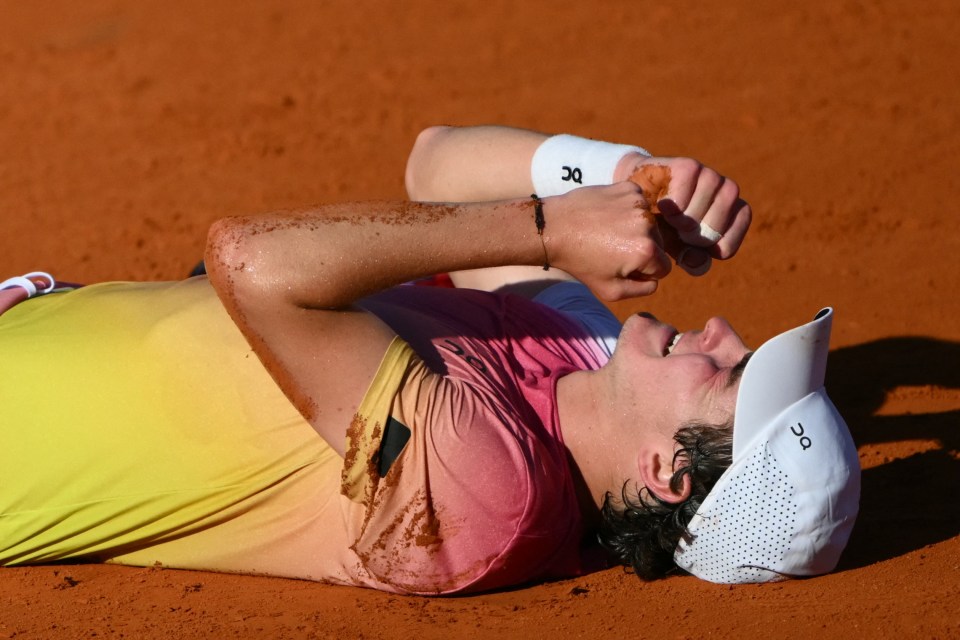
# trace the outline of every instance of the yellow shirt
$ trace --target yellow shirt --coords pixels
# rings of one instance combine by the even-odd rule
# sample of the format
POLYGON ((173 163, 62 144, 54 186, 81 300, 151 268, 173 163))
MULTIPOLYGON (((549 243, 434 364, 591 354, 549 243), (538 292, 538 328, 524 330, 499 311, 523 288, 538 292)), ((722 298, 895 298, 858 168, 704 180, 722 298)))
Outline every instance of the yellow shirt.
POLYGON ((139 565, 166 565, 339 581, 337 549, 347 549, 338 499, 342 459, 331 450, 279 391, 222 307, 205 277, 171 283, 108 283, 33 299, 13 308, 0 317, 0 566, 81 558, 139 565), (326 550, 317 549, 317 537, 324 539, 326 550))

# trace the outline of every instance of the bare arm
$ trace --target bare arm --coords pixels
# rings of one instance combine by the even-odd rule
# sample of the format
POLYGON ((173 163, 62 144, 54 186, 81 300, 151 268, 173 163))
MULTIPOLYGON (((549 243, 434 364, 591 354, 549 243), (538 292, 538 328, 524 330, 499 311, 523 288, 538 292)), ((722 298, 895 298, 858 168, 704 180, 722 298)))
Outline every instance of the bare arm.
MULTIPOLYGON (((406 173, 408 197, 420 201, 478 201, 526 197, 532 192, 531 162, 538 148, 549 136, 539 132, 499 126, 453 127, 440 126, 427 128, 418 137, 409 157, 406 173)), ((752 215, 749 205, 739 198, 739 187, 734 181, 690 158, 652 157, 629 152, 619 161, 612 182, 627 181, 641 166, 652 165, 666 167, 669 182, 659 204, 664 216, 660 222, 665 248, 675 259, 683 257, 680 266, 697 275, 707 272, 710 258, 728 259, 736 253, 748 229, 752 215), (724 235, 718 242, 706 243, 699 237, 699 223, 705 223, 724 235)), ((529 267, 506 267, 489 272, 452 274, 456 285, 491 290, 503 285, 529 280, 549 282, 572 277, 560 271, 545 272, 529 267)))
MULTIPOLYGON (((317 431, 342 456, 345 449, 344 435, 394 333, 379 319, 352 306, 358 299, 396 284, 432 273, 508 265, 534 265, 543 258, 529 199, 476 204, 366 203, 324 206, 312 211, 220 220, 210 230, 206 254, 210 279, 225 307, 278 384, 317 431)), ((585 190, 545 200, 548 239, 556 265, 572 272, 602 297, 609 300, 652 293, 671 265, 656 240, 656 231, 636 186, 628 184, 585 190), (601 224, 583 225, 586 212, 601 224)))
MULTIPOLYGON (((530 170, 531 161, 537 149, 548 136, 534 131, 498 126, 454 127, 438 126, 426 129, 419 135, 409 156, 406 171, 406 189, 411 200, 457 202, 486 201, 529 197, 534 190, 530 170)), ((539 267, 513 265, 479 270, 457 271, 450 274, 455 286, 491 291, 505 290, 531 297, 556 282, 574 280, 572 276, 557 268, 546 271, 539 267)))
POLYGON ((530 168, 534 152, 549 136, 534 131, 498 126, 454 127, 438 126, 426 129, 420 133, 409 156, 405 175, 408 195, 412 200, 453 202, 462 201, 485 201, 528 197, 533 191, 530 168))

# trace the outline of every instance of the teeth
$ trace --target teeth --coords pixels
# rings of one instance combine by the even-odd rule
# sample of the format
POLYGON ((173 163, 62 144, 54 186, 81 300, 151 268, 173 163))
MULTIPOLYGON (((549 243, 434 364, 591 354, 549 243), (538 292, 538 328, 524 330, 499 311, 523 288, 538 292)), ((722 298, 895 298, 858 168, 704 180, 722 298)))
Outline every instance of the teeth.
POLYGON ((667 353, 670 354, 680 339, 682 334, 677 333, 670 342, 667 347, 667 353))

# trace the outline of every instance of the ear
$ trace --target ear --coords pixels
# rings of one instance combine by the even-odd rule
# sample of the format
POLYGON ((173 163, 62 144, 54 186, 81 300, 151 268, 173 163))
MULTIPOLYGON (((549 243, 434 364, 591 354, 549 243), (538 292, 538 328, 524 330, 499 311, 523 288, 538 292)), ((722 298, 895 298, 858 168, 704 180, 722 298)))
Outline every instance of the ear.
POLYGON ((672 456, 668 456, 663 452, 647 449, 641 451, 638 455, 638 467, 641 482, 650 492, 662 501, 673 504, 681 503, 689 498, 692 490, 689 475, 684 474, 679 492, 672 490, 670 486, 670 480, 674 472, 672 456))

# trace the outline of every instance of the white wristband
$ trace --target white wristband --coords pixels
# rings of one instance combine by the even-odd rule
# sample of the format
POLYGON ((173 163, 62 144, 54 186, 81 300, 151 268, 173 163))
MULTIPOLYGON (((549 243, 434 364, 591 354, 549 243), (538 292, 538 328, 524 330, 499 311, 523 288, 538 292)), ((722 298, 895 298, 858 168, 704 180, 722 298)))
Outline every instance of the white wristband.
POLYGON ((613 183, 613 175, 619 161, 628 153, 637 152, 646 156, 651 156, 645 149, 635 146, 615 144, 583 138, 567 134, 560 134, 549 138, 541 144, 535 153, 531 165, 531 176, 535 191, 539 197, 559 195, 583 186, 608 185, 613 183))

